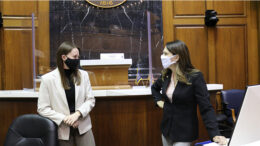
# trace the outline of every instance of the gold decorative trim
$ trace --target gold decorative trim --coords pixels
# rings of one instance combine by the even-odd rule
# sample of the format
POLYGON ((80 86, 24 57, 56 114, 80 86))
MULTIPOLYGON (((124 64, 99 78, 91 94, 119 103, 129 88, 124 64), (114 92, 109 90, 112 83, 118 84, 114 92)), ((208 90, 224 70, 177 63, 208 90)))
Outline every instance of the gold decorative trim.
POLYGON ((97 7, 104 8, 111 8, 116 7, 124 3, 125 2, 127 1, 125 0, 97 0, 99 1, 95 0, 86 0, 87 2, 97 7), (113 4, 113 2, 118 2, 120 3, 113 4), (98 1, 100 4, 97 4, 98 1))

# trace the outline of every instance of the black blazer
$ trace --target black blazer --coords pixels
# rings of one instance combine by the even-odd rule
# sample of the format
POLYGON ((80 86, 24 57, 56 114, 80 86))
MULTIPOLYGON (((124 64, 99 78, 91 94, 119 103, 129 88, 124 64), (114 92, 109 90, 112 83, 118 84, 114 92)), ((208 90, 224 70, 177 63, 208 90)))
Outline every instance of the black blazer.
POLYGON ((200 112, 209 135, 211 139, 216 135, 220 135, 216 119, 215 112, 210 102, 209 94, 202 73, 200 72, 195 73, 192 75, 187 76, 188 80, 193 84, 189 85, 179 81, 178 82, 173 93, 172 100, 172 104, 169 100, 166 94, 167 88, 171 80, 171 72, 168 72, 165 77, 163 82, 162 77, 161 77, 153 84, 151 88, 153 96, 156 102, 161 100, 165 101, 163 109, 163 118, 161 124, 161 130, 163 135, 168 138, 176 142, 192 142, 198 138, 198 126, 197 109, 197 105, 199 105, 200 112))

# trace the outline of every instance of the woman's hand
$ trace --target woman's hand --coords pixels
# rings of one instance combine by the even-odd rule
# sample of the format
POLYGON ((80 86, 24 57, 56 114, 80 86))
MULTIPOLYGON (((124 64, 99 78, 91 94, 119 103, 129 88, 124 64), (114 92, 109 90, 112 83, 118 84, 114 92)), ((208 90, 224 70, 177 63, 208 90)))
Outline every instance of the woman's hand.
POLYGON ((65 117, 63 120, 64 123, 70 126, 74 126, 72 125, 78 120, 81 115, 82 114, 78 111, 76 111, 76 112, 70 115, 65 117))
POLYGON ((79 124, 79 121, 77 120, 73 125, 72 124, 73 128, 78 128, 79 124))
POLYGON ((157 101, 157 105, 161 108, 165 107, 164 106, 164 101, 157 101))
POLYGON ((227 143, 227 139, 223 136, 216 136, 213 138, 214 139, 212 140, 220 145, 226 145, 227 143))

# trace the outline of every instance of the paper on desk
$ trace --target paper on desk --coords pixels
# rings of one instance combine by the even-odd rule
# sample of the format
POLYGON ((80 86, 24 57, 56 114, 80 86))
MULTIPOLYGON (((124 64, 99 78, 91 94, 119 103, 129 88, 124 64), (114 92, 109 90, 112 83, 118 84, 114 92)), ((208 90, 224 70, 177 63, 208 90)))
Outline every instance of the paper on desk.
MULTIPOLYGON (((203 146, 221 146, 219 144, 212 142, 212 143, 206 144, 203 146)), ((230 139, 228 137, 227 140, 227 144, 223 146, 227 146, 228 143, 230 139)))
MULTIPOLYGON (((214 142, 207 144, 203 145, 205 146, 220 146, 216 143, 212 143, 214 142)), ((225 146, 226 146, 226 145, 225 144, 225 146)))

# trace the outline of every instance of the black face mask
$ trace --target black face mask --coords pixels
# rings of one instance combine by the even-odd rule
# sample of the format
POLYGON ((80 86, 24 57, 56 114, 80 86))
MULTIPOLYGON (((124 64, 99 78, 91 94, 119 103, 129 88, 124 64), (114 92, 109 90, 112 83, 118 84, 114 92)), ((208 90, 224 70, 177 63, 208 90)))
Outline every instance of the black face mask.
POLYGON ((80 60, 78 59, 71 59, 67 57, 67 60, 65 60, 65 64, 70 68, 68 69, 75 70, 79 68, 79 66, 80 60))

